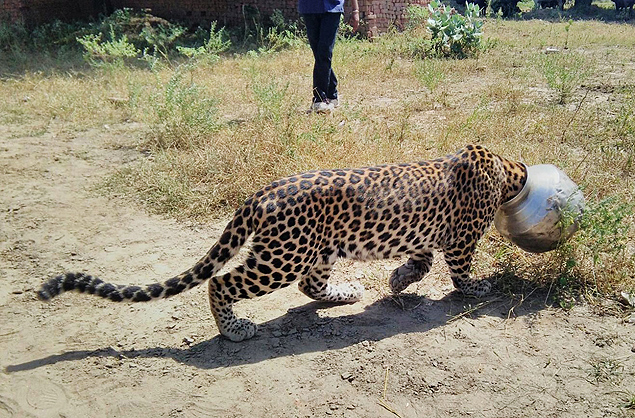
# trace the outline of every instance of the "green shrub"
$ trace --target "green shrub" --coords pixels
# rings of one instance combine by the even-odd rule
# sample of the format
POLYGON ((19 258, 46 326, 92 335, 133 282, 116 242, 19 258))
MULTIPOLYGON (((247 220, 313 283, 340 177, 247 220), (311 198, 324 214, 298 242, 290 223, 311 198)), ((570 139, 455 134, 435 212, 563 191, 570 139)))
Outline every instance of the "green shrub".
POLYGON ((584 59, 581 55, 572 52, 570 53, 553 53, 544 55, 540 61, 542 73, 548 85, 551 89, 555 90, 558 96, 557 100, 559 104, 566 104, 575 91, 591 74, 588 61, 584 59))
POLYGON ((436 0, 432 0, 428 5, 427 9, 414 5, 410 6, 407 11, 409 26, 411 31, 425 23, 431 38, 429 42, 427 54, 441 57, 464 58, 476 55, 481 48, 482 29, 483 23, 479 18, 480 12, 478 5, 470 3, 466 4, 465 16, 455 10, 436 0))
POLYGON ((445 76, 444 68, 440 65, 438 60, 432 59, 425 59, 418 62, 415 68, 415 75, 422 84, 432 92, 433 92, 440 83, 444 80, 445 76))
POLYGON ((449 8, 442 3, 434 0, 429 3, 428 8, 430 12, 430 16, 427 22, 427 27, 432 35, 432 46, 438 55, 457 58, 462 58, 474 55, 478 52, 481 46, 482 28, 483 23, 479 18, 480 10, 477 4, 470 3, 466 3, 466 10, 464 16, 455 11, 453 8, 449 8))
POLYGON ((217 22, 212 22, 207 39, 201 46, 193 47, 177 46, 177 50, 182 54, 190 58, 208 61, 208 63, 215 63, 219 58, 219 54, 227 50, 231 46, 231 42, 228 37, 224 28, 216 29, 217 22))
POLYGON ((633 211, 632 204, 619 202, 614 196, 597 201, 587 202, 585 210, 579 222, 579 230, 570 241, 564 243, 556 249, 550 260, 543 268, 551 269, 555 275, 556 293, 574 295, 582 290, 585 294, 608 293, 616 290, 620 283, 628 283, 627 278, 635 275, 635 257, 629 249, 629 244, 633 211))
POLYGON ((94 66, 113 65, 119 66, 124 64, 124 58, 132 58, 137 57, 140 51, 131 43, 128 40, 126 35, 117 38, 113 30, 110 31, 110 40, 102 40, 103 34, 96 35, 92 34, 77 38, 77 41, 84 47, 85 51, 84 56, 88 63, 94 66))
MULTIPOLYGON (((140 34, 141 36, 150 47, 152 49, 151 53, 153 57, 159 55, 169 62, 169 53, 170 49, 178 38, 185 33, 185 28, 177 25, 159 25, 155 27, 148 25, 143 28, 140 34)), ((147 50, 143 52, 147 55, 148 51, 147 50)))
POLYGON ((300 30, 296 22, 287 22, 284 18, 284 16, 280 10, 274 10, 270 18, 271 26, 267 28, 260 26, 257 30, 259 48, 258 53, 268 53, 280 51, 285 49, 294 48, 304 43, 300 30))

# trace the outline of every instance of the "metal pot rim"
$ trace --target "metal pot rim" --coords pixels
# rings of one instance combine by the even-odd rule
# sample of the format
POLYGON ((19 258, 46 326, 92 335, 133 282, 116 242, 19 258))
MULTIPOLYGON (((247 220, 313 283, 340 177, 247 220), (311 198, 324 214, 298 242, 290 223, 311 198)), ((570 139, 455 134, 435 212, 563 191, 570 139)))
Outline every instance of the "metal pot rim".
POLYGON ((524 163, 520 163, 524 166, 527 173, 527 178, 525 184, 519 193, 511 199, 504 203, 499 207, 503 210, 515 204, 526 197, 531 187, 529 184, 531 180, 530 181, 529 170, 528 172, 529 167, 524 163))

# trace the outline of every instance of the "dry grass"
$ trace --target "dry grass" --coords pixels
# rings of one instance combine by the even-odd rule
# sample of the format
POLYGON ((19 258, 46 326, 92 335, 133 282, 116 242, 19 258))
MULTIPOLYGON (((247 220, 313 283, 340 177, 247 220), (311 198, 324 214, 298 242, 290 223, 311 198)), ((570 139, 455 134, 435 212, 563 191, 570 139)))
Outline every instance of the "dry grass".
MULTIPOLYGON (((529 163, 555 163, 583 187, 588 200, 596 203, 610 196, 625 205, 635 200, 635 55, 633 48, 635 26, 588 21, 564 22, 488 20, 484 31, 490 47, 476 58, 461 60, 423 60, 416 56, 416 35, 391 34, 375 41, 339 41, 333 62, 339 79, 343 104, 331 118, 305 114, 310 98, 312 56, 307 46, 272 54, 231 56, 212 66, 148 69, 128 68, 20 74, 5 78, 0 85, 0 123, 15 126, 61 120, 72 130, 136 120, 144 127, 138 147, 149 151, 153 157, 118 170, 106 184, 110 189, 133 197, 154 211, 181 217, 207 218, 229 213, 257 188, 284 175, 316 168, 357 166, 432 158, 449 153, 470 142, 480 142, 499 154, 529 163), (564 78, 560 86, 547 83, 548 65, 564 78), (560 61, 546 62, 545 47, 555 47, 560 61)), ((606 294, 620 288, 635 289, 632 227, 621 254, 593 250, 590 264, 586 243, 577 242, 565 253, 531 256, 501 242, 494 231, 480 246, 484 262, 476 267, 477 272, 505 274, 549 285, 565 273, 592 284, 591 288, 606 294), (573 266, 566 265, 568 259, 585 257, 573 266)), ((623 219, 632 226, 632 215, 623 219)))

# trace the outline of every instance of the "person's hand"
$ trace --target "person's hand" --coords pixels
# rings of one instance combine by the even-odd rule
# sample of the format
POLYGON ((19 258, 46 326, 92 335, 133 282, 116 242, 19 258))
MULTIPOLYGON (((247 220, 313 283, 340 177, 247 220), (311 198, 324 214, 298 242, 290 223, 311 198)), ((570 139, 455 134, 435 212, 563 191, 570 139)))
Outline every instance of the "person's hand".
POLYGON ((353 10, 350 18, 349 23, 352 27, 353 28, 353 32, 357 32, 359 26, 360 16, 359 10, 353 10))

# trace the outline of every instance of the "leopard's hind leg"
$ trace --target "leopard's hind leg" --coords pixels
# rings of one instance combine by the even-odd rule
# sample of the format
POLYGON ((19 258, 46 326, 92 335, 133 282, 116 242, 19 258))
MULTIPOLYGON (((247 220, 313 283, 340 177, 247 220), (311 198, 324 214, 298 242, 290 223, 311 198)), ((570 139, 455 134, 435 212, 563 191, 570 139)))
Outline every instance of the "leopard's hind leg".
POLYGON ((262 296, 289 285, 310 272, 316 261, 315 250, 309 251, 300 256, 301 260, 287 261, 277 257, 271 257, 266 250, 255 250, 250 254, 244 264, 238 266, 228 273, 211 278, 209 282, 209 295, 210 307, 220 332, 224 336, 233 341, 241 341, 253 337, 257 329, 256 324, 247 319, 237 317, 233 311, 233 303, 240 300, 262 296))
POLYGON ((332 263, 315 265, 309 273, 302 278, 298 285, 300 291, 312 299, 320 301, 351 303, 359 301, 363 297, 364 289, 362 284, 358 282, 337 284, 328 283, 332 268, 332 263))

